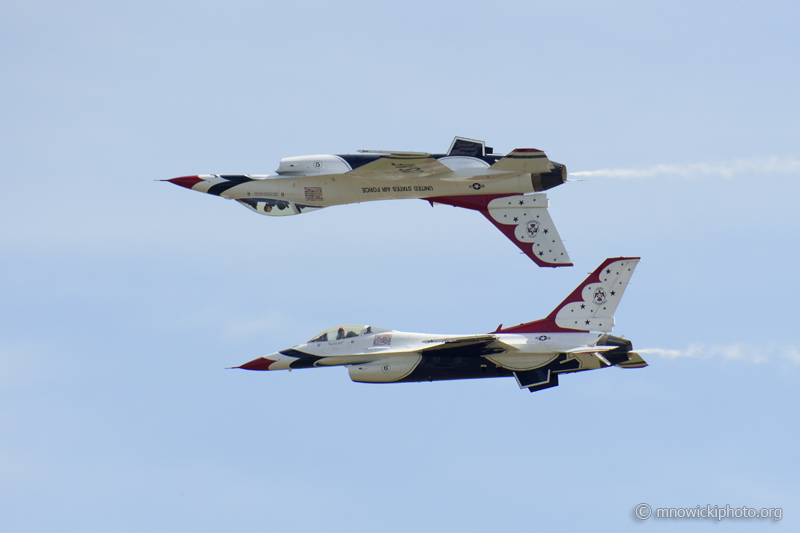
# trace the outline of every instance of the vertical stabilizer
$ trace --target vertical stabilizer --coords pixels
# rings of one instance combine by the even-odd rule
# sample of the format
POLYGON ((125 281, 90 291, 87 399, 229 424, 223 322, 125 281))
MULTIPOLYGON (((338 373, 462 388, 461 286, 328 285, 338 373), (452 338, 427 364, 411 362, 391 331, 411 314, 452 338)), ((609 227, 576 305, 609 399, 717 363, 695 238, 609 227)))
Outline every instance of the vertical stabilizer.
POLYGON ((504 197, 491 200, 483 214, 513 242, 539 265, 549 267, 572 266, 571 260, 548 211, 548 199, 545 193, 504 197))
POLYGON ((641 258, 635 257, 608 258, 592 273, 562 302, 544 319, 496 331, 498 333, 529 333, 565 331, 612 331, 614 324, 614 314, 636 266, 641 258))

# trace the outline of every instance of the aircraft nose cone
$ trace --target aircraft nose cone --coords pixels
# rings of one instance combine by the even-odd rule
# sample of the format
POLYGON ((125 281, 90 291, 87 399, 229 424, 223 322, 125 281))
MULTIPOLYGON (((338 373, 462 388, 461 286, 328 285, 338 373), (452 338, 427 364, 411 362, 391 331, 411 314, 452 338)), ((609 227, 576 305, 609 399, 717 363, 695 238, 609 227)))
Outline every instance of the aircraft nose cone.
POLYGON ((167 180, 164 180, 186 188, 191 189, 197 184, 206 181, 198 176, 186 176, 182 177, 179 177, 167 180))
POLYGON ((256 359, 239 366, 238 368, 249 370, 262 371, 269 370, 270 365, 276 362, 276 361, 262 357, 256 359))

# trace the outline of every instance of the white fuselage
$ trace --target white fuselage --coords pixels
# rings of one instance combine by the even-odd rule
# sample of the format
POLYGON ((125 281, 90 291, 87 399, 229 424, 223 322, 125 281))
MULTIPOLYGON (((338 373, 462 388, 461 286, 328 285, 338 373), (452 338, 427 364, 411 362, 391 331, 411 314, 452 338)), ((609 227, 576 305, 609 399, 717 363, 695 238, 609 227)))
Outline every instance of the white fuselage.
POLYGON ((426 199, 433 202, 480 211, 524 253, 540 266, 557 267, 573 264, 548 212, 548 197, 543 191, 566 182, 566 166, 548 160, 544 153, 534 149, 519 149, 507 155, 459 156, 408 153, 376 154, 317 155, 282 158, 276 175, 221 175, 213 174, 186 176, 165 180, 185 188, 234 200, 258 214, 279 217, 308 213, 331 206, 373 201, 399 199, 426 199))
MULTIPOLYGON (((228 199, 267 198, 324 207, 369 201, 396 199, 418 199, 448 196, 489 195, 510 195, 534 192, 530 173, 520 173, 489 169, 489 164, 477 158, 463 157, 445 157, 437 160, 454 171, 441 177, 419 177, 409 173, 397 178, 350 176, 346 174, 351 167, 336 155, 318 155, 283 159, 277 176, 247 175, 251 180, 225 190, 219 195, 228 199)), ((192 188, 200 192, 207 192, 216 185, 227 182, 225 178, 212 175, 199 175, 205 181, 192 188)))
MULTIPOLYGON (((269 370, 290 369, 292 363, 298 360, 298 352, 320 358, 311 365, 316 367, 350 365, 375 362, 389 358, 419 356, 420 352, 454 338, 464 339, 470 336, 412 333, 381 329, 378 333, 350 338, 300 344, 282 352, 277 352, 263 357, 276 362, 270 365, 269 370), (376 342, 376 335, 382 335, 380 343, 376 342)), ((545 365, 558 355, 583 347, 589 347, 598 340, 599 334, 590 332, 568 333, 514 334, 494 334, 497 340, 509 347, 504 352, 481 356, 495 365, 513 371, 529 370, 545 365)), ((571 354, 571 358, 579 360, 581 369, 601 368, 601 360, 594 352, 571 354)))
POLYGON ((641 368, 648 365, 633 349, 632 341, 609 334, 615 322, 613 315, 640 257, 617 257, 606 259, 575 288, 546 318, 505 328, 499 327, 492 333, 472 335, 445 335, 401 332, 367 325, 345 324, 325 330, 304 343, 248 362, 238 367, 247 370, 285 370, 331 366, 347 366, 352 381, 374 383, 411 382, 500 377, 514 377, 521 388, 526 388, 533 392, 557 386, 559 374, 611 367, 641 368))

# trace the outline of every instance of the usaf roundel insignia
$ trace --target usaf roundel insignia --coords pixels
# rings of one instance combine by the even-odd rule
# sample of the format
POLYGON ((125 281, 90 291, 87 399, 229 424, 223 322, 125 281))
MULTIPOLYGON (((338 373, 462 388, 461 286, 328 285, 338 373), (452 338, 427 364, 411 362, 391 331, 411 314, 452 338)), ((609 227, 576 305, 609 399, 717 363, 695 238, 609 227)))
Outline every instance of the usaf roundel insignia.
POLYGON ((526 225, 526 230, 528 235, 532 238, 537 236, 539 231, 540 224, 536 221, 529 221, 526 225))
POLYGON ((594 292, 592 300, 595 304, 601 304, 606 303, 607 299, 605 291, 602 287, 598 287, 594 292))

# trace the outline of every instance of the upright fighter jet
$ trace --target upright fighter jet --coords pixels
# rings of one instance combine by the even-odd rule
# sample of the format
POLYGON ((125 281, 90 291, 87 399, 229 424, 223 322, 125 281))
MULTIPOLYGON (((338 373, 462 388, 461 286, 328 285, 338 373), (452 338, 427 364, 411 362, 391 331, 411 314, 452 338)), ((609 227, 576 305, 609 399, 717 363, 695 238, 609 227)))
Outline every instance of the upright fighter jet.
POLYGON ((369 201, 395 199, 420 199, 479 211, 540 266, 552 267, 571 266, 571 261, 548 212, 548 197, 542 192, 566 182, 567 171, 564 165, 550 161, 542 151, 529 148, 517 149, 505 155, 497 154, 482 141, 456 137, 446 154, 360 150, 358 155, 309 155, 282 159, 275 175, 195 175, 164 180, 189 189, 235 200, 258 214, 277 216, 301 214, 331 206, 369 201))
POLYGON ((500 325, 493 333, 473 335, 451 335, 408 333, 366 325, 342 325, 331 328, 313 337, 305 343, 253 360, 236 368, 251 370, 280 370, 335 366, 346 366, 353 381, 370 383, 413 382, 500 377, 514 377, 520 387, 533 392, 557 386, 560 374, 617 366, 621 368, 640 368, 648 365, 633 349, 631 341, 608 334, 614 326, 614 313, 639 259, 635 257, 620 257, 606 260, 544 319, 505 328, 500 325))

